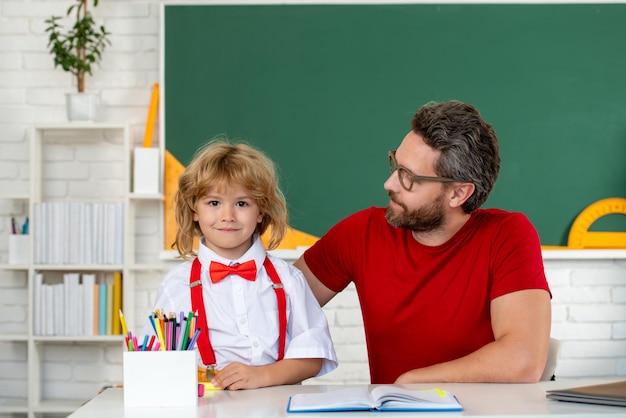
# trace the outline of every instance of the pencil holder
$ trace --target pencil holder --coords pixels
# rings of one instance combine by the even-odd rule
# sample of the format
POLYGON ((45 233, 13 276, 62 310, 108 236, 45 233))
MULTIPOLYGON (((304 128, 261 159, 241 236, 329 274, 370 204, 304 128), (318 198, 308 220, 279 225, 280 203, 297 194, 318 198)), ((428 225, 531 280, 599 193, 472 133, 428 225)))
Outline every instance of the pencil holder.
POLYGON ((14 234, 9 236, 8 264, 28 264, 29 260, 29 235, 18 235, 14 234))
POLYGON ((124 379, 123 386, 125 407, 179 407, 196 406, 198 399, 198 388, 196 358, 195 350, 187 351, 129 351, 123 353, 123 369, 124 379))

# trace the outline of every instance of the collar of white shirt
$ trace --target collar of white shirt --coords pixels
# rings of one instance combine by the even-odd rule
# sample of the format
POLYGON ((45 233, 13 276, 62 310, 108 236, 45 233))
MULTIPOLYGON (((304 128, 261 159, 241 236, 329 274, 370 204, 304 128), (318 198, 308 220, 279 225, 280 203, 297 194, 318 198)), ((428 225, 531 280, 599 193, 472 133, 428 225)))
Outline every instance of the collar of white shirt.
POLYGON ((254 260, 257 268, 257 274, 262 267, 266 256, 266 251, 261 240, 259 234, 254 234, 252 246, 238 259, 232 260, 222 257, 206 246, 204 242, 204 238, 200 239, 198 254, 198 258, 204 268, 207 269, 211 261, 215 261, 227 265, 232 265, 238 263, 242 263, 250 260, 254 260))

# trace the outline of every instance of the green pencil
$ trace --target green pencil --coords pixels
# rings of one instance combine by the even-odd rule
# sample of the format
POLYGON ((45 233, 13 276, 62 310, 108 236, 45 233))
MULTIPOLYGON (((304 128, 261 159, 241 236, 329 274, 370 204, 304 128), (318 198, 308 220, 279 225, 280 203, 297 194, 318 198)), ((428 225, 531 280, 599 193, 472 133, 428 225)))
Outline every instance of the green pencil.
POLYGON ((185 332, 184 330, 183 338, 181 346, 181 350, 186 350, 187 348, 188 335, 191 318, 193 314, 194 313, 190 312, 187 318, 186 319, 185 332))

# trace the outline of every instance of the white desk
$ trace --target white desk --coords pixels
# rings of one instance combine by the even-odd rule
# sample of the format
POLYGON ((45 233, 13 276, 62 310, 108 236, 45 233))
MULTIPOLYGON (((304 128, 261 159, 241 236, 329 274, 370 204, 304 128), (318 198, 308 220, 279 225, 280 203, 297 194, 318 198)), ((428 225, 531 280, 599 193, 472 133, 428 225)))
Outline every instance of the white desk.
POLYGON ((419 384, 407 386, 422 389, 437 387, 447 390, 456 395, 464 408, 464 412, 421 412, 417 413, 403 412, 355 412, 287 414, 285 410, 289 396, 296 393, 307 393, 343 389, 350 386, 330 385, 304 385, 282 386, 242 391, 213 391, 210 397, 199 398, 197 407, 183 408, 123 408, 123 389, 108 389, 70 415, 69 418, 256 418, 288 417, 293 418, 375 418, 381 414, 396 418, 406 417, 443 418, 466 416, 491 418, 504 417, 542 417, 565 416, 576 418, 607 417, 626 417, 626 407, 593 405, 549 400, 545 397, 545 390, 603 383, 598 381, 556 381, 533 384, 419 384))

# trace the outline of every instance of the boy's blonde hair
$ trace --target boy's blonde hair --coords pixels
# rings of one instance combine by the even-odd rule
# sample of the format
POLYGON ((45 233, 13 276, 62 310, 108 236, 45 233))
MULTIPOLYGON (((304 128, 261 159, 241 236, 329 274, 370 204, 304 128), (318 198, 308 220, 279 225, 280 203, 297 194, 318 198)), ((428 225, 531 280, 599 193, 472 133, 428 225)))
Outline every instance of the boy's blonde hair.
POLYGON ((244 143, 230 143, 221 137, 207 143, 196 152, 192 161, 179 178, 177 191, 174 197, 174 209, 178 230, 172 247, 177 249, 180 255, 186 259, 196 255, 192 248, 195 236, 202 236, 202 232, 197 222, 193 220, 196 202, 212 187, 222 190, 230 186, 241 186, 249 192, 263 215, 262 223, 257 224, 255 232, 261 235, 271 226, 271 232, 267 249, 271 250, 277 247, 283 238, 288 224, 288 220, 285 197, 279 187, 274 163, 262 152, 244 143))

